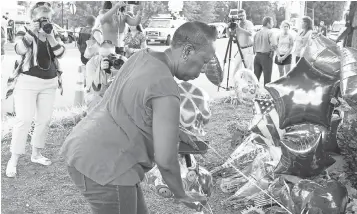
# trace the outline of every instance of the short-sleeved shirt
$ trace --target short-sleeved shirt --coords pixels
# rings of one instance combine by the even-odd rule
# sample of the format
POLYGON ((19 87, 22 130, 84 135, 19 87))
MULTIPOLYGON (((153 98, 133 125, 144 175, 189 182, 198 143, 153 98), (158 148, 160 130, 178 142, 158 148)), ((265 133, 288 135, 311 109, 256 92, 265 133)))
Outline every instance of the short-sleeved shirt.
POLYGON ((289 34, 280 34, 277 39, 277 46, 278 52, 282 55, 287 54, 290 49, 291 48, 292 48, 294 44, 294 40, 292 35, 288 33, 289 34))
POLYGON ((310 30, 304 34, 302 32, 296 36, 295 42, 295 46, 294 53, 296 56, 301 57, 303 48, 308 44, 308 40, 309 40, 312 33, 312 30, 310 30))
POLYGON ((270 29, 266 27, 262 27, 261 30, 256 33, 254 37, 254 49, 256 53, 266 53, 270 52, 274 50, 273 48, 274 44, 273 39, 273 33, 270 29))
POLYGON ((150 55, 150 49, 144 49, 134 54, 123 66, 113 82, 106 92, 101 102, 81 120, 66 139, 60 151, 61 155, 65 157, 67 164, 74 167, 80 172, 89 178, 102 185, 108 184, 130 186, 134 185, 141 181, 144 177, 144 173, 148 171, 153 167, 154 155, 152 126, 153 112, 151 104, 151 99, 159 97, 172 96, 180 99, 178 86, 173 77, 168 67, 164 63, 150 55))
POLYGON ((141 32, 136 33, 134 36, 129 31, 126 36, 124 40, 126 46, 127 44, 129 48, 140 49, 142 43, 146 42, 146 36, 141 32))

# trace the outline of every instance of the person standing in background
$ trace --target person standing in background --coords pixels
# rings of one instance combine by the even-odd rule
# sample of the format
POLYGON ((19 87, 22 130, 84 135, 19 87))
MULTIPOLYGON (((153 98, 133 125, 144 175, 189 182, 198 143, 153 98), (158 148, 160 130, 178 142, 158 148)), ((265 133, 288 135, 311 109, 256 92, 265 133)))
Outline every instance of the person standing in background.
POLYGON ((273 63, 273 58, 275 47, 273 40, 273 33, 271 29, 274 25, 272 17, 264 17, 263 22, 263 26, 261 30, 255 34, 254 38, 254 42, 253 49, 255 54, 254 63, 254 72, 258 80, 259 80, 263 71, 264 74, 264 85, 271 82, 272 69, 273 63))
MULTIPOLYGON (((243 57, 248 70, 249 69, 252 70, 253 68, 253 61, 254 57, 253 48, 253 38, 254 26, 252 22, 246 19, 246 13, 244 9, 242 9, 238 11, 238 16, 239 22, 237 25, 235 34, 236 33, 240 47, 241 47, 243 57)), ((239 52, 237 52, 236 56, 235 54, 234 65, 235 67, 233 71, 233 77, 234 77, 236 73, 243 65, 241 56, 239 52)))
POLYGON ((320 21, 320 27, 319 25, 318 33, 320 33, 324 36, 328 35, 327 34, 327 29, 324 23, 324 21, 320 21))
POLYGON ((95 21, 95 17, 93 16, 88 16, 86 20, 87 25, 85 26, 87 27, 82 28, 79 33, 79 37, 77 43, 77 45, 81 55, 81 61, 85 66, 89 59, 85 58, 84 55, 85 51, 87 47, 87 40, 89 40, 91 38, 92 34, 92 29, 94 25, 95 21))
POLYGON ((141 24, 136 26, 130 26, 129 28, 129 32, 127 33, 125 39, 124 37, 125 47, 126 57, 128 58, 138 51, 147 47, 146 41, 146 37, 144 33, 143 32, 141 24))
POLYGON ((111 41, 116 47, 116 53, 119 54, 124 55, 124 41, 126 25, 127 24, 130 26, 136 26, 140 24, 141 20, 141 11, 139 10, 135 18, 132 17, 125 13, 125 8, 126 4, 119 2, 113 6, 110 1, 105 1, 103 5, 103 9, 100 13, 102 14, 97 18, 99 18, 103 34, 103 40, 107 40, 111 41))
POLYGON ((281 24, 281 28, 282 32, 277 38, 277 47, 276 51, 275 64, 277 64, 279 69, 280 77, 281 77, 290 71, 291 65, 292 57, 291 53, 293 48, 294 42, 293 36, 290 33, 290 25, 287 21, 283 21, 281 24), (284 70, 285 67, 285 72, 284 70))
POLYGON ((21 60, 17 66, 13 77, 9 78, 8 83, 9 87, 6 93, 7 97, 13 95, 15 104, 16 122, 13 127, 11 145, 11 157, 7 164, 6 173, 6 177, 15 177, 17 173, 17 167, 18 161, 21 155, 25 154, 28 135, 33 119, 35 123, 34 130, 31 140, 32 149, 31 162, 46 166, 52 164, 51 160, 41 154, 41 150, 45 147, 48 128, 52 115, 56 94, 56 88, 62 89, 62 82, 61 75, 62 73, 58 59, 62 57, 65 52, 65 48, 59 34, 54 30, 51 22, 54 12, 49 2, 37 2, 30 10, 31 26, 25 32, 19 33, 19 38, 14 46, 16 54, 21 55, 21 60))
POLYGON ((312 20, 310 17, 306 16, 302 18, 302 31, 296 36, 295 43, 295 47, 293 52, 296 57, 295 59, 297 64, 298 62, 302 56, 304 49, 308 44, 308 42, 312 34, 313 30, 312 20))

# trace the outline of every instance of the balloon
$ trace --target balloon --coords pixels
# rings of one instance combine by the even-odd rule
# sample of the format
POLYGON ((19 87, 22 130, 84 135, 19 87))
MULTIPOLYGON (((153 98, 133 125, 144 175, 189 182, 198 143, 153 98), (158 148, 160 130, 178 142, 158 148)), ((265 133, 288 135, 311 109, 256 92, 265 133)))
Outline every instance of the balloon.
POLYGON ((254 99, 259 90, 259 82, 255 75, 254 76, 254 72, 248 69, 241 69, 239 70, 238 70, 234 77, 234 81, 235 95, 240 103, 248 104, 253 102, 254 99))
POLYGON ((342 96, 349 105, 353 108, 357 110, 357 49, 351 48, 345 48, 342 50, 341 67, 340 84, 342 96))
MULTIPOLYGON (((186 160, 183 155, 179 158, 179 162, 181 171, 181 175, 184 188, 185 192, 193 192, 203 194, 208 197, 212 195, 213 189, 213 179, 211 173, 207 169, 203 167, 198 165, 193 155, 190 155, 190 163, 188 168, 186 160)), ((171 191, 164 181, 159 170, 157 165, 146 174, 146 178, 145 180, 147 184, 155 188, 156 193, 161 196, 165 198, 172 198, 173 196, 171 191)))
POLYGON ((332 165, 335 161, 332 157, 325 153, 322 142, 322 137, 325 131, 322 129, 320 129, 316 126, 309 124, 303 124, 291 127, 287 132, 281 142, 282 155, 279 163, 275 170, 275 173, 280 174, 285 174, 298 176, 304 178, 317 175, 319 174, 328 167, 332 165))
POLYGON ((331 98, 335 96, 338 88, 334 81, 320 75, 318 71, 311 66, 304 58, 301 58, 297 65, 286 75, 274 82, 270 83, 265 86, 272 96, 275 102, 276 109, 279 115, 279 128, 283 129, 291 125, 308 122, 322 125, 326 127, 330 126, 331 117, 333 109, 333 106, 330 102, 331 98))
POLYGON ((327 131, 325 138, 327 139, 323 139, 324 149, 326 152, 330 152, 339 154, 340 153, 340 149, 337 142, 337 130, 342 120, 342 119, 339 115, 335 114, 333 114, 333 116, 331 120, 331 125, 327 131))
POLYGON ((305 202, 307 201, 309 195, 317 188, 323 188, 320 185, 310 180, 301 180, 301 181, 294 185, 294 186, 291 191, 291 197, 295 205, 295 211, 299 213, 303 210, 305 206, 305 202))
POLYGON ((204 125, 208 123, 211 116, 211 111, 209 105, 209 97, 207 93, 203 90, 187 82, 182 82, 179 84, 180 98, 181 96, 180 119, 180 123, 184 128, 191 129, 198 132, 198 134, 203 135, 205 134, 203 128, 204 125))
POLYGON ((324 76, 332 80, 338 81, 340 74, 340 66, 341 68, 340 61, 341 53, 336 43, 322 35, 311 37, 310 44, 306 48, 303 54, 303 57, 314 66, 321 76, 324 76))
POLYGON ((205 74, 209 81, 215 85, 218 86, 222 83, 224 75, 224 72, 220 64, 219 60, 216 55, 210 60, 210 62, 204 65, 201 72, 205 74))
POLYGON ((249 130, 270 140, 276 146, 280 146, 280 139, 284 136, 285 130, 279 128, 279 116, 276 110, 272 99, 255 99, 254 106, 254 116, 252 120, 250 125, 249 130))
POLYGON ((333 180, 329 180, 325 186, 325 187, 318 186, 309 196, 306 201, 306 206, 304 210, 307 213, 315 213, 312 211, 317 211, 323 214, 341 214, 345 213, 346 208, 348 201, 348 192, 346 187, 341 183, 337 181, 333 180))

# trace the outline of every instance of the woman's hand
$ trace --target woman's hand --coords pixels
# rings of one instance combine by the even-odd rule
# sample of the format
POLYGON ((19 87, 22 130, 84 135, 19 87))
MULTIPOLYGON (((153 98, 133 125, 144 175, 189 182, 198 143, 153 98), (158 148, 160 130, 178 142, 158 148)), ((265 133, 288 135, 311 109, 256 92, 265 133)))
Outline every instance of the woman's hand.
POLYGON ((186 192, 186 196, 182 198, 175 198, 175 201, 178 203, 182 203, 188 207, 197 211, 198 212, 202 211, 203 206, 207 204, 207 197, 204 196, 198 193, 188 192, 186 192))
POLYGON ((30 27, 30 30, 33 32, 39 32, 40 28, 40 23, 38 21, 34 21, 34 23, 33 21, 30 27))
POLYGON ((101 70, 104 70, 109 68, 109 64, 108 60, 106 60, 104 59, 106 58, 102 59, 101 64, 101 70))

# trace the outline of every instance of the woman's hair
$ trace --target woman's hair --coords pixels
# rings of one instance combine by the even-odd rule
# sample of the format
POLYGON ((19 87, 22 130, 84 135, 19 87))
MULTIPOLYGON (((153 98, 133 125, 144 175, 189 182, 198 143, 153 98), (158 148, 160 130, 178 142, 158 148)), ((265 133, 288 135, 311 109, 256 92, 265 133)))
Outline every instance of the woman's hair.
POLYGON ((306 23, 306 30, 313 30, 313 26, 312 19, 310 17, 306 16, 305 15, 302 19, 302 21, 306 23))
POLYGON ((102 10, 103 9, 111 9, 112 8, 112 4, 111 1, 104 1, 103 6, 102 10))
POLYGON ((43 5, 39 6, 36 4, 35 4, 30 8, 29 12, 30 18, 32 21, 34 18, 37 14, 37 13, 41 11, 43 13, 50 13, 52 17, 53 13, 54 15, 54 10, 50 7, 46 5, 43 5))
POLYGON ((172 44, 171 44, 173 48, 178 48, 188 44, 191 44, 195 50, 198 50, 208 45, 210 41, 215 41, 217 38, 217 29, 202 22, 197 21, 193 21, 191 22, 187 22, 180 26, 175 32, 172 38, 172 44))
POLYGON ((290 29, 291 27, 290 23, 286 20, 282 21, 282 22, 280 26, 281 29, 285 28, 284 27, 284 25, 288 25, 289 29, 290 29))

